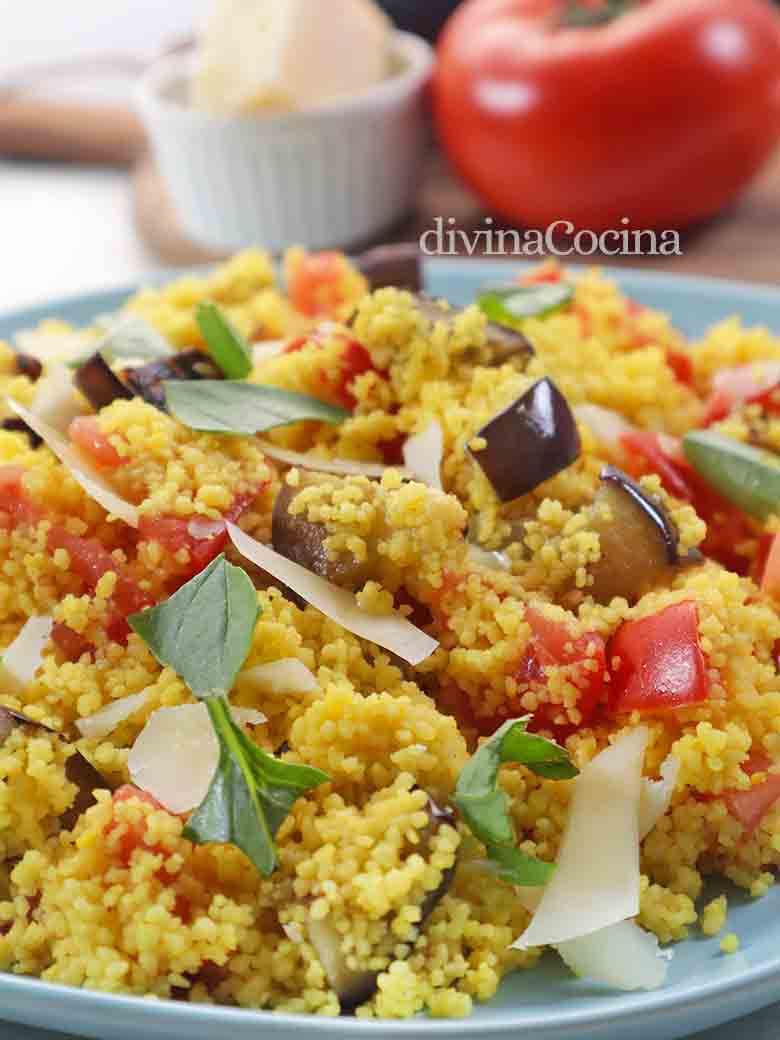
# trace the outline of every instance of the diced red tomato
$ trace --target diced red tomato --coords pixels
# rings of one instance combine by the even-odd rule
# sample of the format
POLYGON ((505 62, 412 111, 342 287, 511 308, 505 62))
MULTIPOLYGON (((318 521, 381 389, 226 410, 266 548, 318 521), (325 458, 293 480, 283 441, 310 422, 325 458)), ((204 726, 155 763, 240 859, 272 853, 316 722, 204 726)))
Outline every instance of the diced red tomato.
POLYGON ((100 430, 98 416, 80 416, 73 419, 68 428, 69 437, 74 444, 89 456, 96 465, 102 468, 117 468, 123 465, 126 460, 121 457, 107 436, 100 430))
MULTIPOLYGON (((128 867, 135 851, 140 847, 156 854, 162 850, 157 846, 149 846, 145 843, 146 829, 145 819, 135 824, 126 824, 126 831, 120 836, 119 847, 119 854, 122 864, 128 867)), ((113 795, 113 802, 117 804, 136 799, 158 810, 166 811, 152 795, 131 784, 126 784, 117 789, 113 795)), ((115 821, 108 825, 108 834, 118 826, 115 821)))
POLYGON ((369 353, 361 344, 354 340, 349 340, 340 360, 340 372, 335 388, 335 392, 338 402, 351 411, 356 406, 357 401, 351 391, 351 387, 358 376, 375 369, 369 353))
MULTIPOLYGON (((546 684, 546 668, 568 666, 568 678, 580 691, 577 707, 582 717, 581 725, 586 725, 592 720, 604 692, 606 673, 606 656, 604 639, 596 633, 590 632, 574 637, 564 624, 552 621, 533 608, 527 608, 526 619, 532 629, 532 637, 514 675, 520 690, 546 684)), ((536 713, 530 729, 557 728, 552 721, 559 710, 555 705, 543 704, 536 713)))
POLYGON ((139 524, 139 531, 141 540, 157 542, 172 555, 185 548, 189 554, 190 561, 187 567, 178 577, 182 584, 199 573, 225 549, 228 539, 227 529, 224 521, 236 522, 263 490, 263 485, 255 491, 237 496, 224 518, 220 528, 211 537, 199 538, 191 532, 191 518, 185 518, 172 516, 142 517, 139 524))
POLYGON ((666 361, 668 366, 672 369, 678 382, 692 389, 695 383, 693 362, 688 354, 678 351, 669 348, 666 353, 666 361))
POLYGON ((636 477, 649 472, 658 473, 668 493, 693 505, 697 513, 707 523, 707 536, 701 548, 705 555, 719 562, 726 568, 744 576, 750 569, 750 560, 737 551, 737 546, 753 538, 754 534, 747 516, 733 504, 725 500, 704 481, 681 454, 669 452, 659 434, 645 431, 637 431, 621 436, 621 443, 632 456, 627 466, 636 477))
POLYGON ((341 254, 334 252, 323 252, 301 255, 293 265, 288 264, 287 275, 287 287, 290 300, 294 308, 301 313, 311 318, 335 316, 345 300, 342 282, 345 274, 345 260, 341 254))
POLYGON ((703 426, 708 427, 728 417, 738 402, 728 390, 719 390, 712 394, 706 408, 705 414, 702 422, 703 426))
POLYGON ((562 270, 555 263, 549 263, 541 266, 529 273, 521 276, 519 280, 521 285, 530 285, 550 283, 558 283, 562 278, 562 270))
POLYGON ((668 711, 707 701, 709 694, 709 683, 705 658, 699 642, 697 605, 690 600, 669 607, 657 614, 638 620, 624 622, 612 638, 607 649, 607 659, 611 675, 609 708, 612 715, 633 711, 648 712, 668 711))
POLYGON ((23 467, 9 464, 0 466, 0 526, 10 530, 22 525, 36 525, 43 517, 43 511, 29 500, 23 486, 25 471, 23 467))
POLYGON ((311 341, 311 337, 301 336, 293 339, 284 347, 284 353, 288 354, 297 352, 304 348, 311 341))
POLYGON ((58 622, 53 625, 52 632, 52 639, 67 661, 76 662, 85 654, 94 654, 95 647, 83 636, 64 624, 58 622))
MULTIPOLYGON (((752 833, 766 814, 780 798, 780 774, 768 773, 765 781, 747 790, 731 790, 724 793, 724 800, 730 812, 743 826, 748 836, 752 833)), ((773 762, 761 751, 752 754, 747 762, 742 767, 744 772, 751 776, 758 772, 766 772, 771 766, 773 762)))
MULTIPOLYGON (((760 586, 763 593, 771 597, 780 597, 780 534, 776 534, 770 537, 765 559, 761 571, 760 586)), ((762 537, 761 543, 766 546, 766 539, 762 537)))

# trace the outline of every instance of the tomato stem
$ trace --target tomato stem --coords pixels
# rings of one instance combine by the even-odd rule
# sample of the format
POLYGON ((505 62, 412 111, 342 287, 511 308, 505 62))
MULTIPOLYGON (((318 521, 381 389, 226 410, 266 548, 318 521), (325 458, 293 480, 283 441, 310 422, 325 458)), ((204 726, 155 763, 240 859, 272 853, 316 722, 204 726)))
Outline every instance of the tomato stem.
POLYGON ((641 0, 605 0, 597 5, 581 0, 569 0, 559 22, 561 27, 584 28, 605 25, 627 13, 640 5, 641 0))

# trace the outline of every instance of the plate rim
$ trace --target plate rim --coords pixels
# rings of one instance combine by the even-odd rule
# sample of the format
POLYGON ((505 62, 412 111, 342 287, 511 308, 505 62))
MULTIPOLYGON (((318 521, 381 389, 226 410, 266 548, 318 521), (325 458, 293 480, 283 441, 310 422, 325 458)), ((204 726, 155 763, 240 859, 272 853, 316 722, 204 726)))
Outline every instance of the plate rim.
MULTIPOLYGON (((574 1037, 584 1029, 596 1027, 605 1034, 630 1022, 634 1030, 651 1021, 660 1026, 659 1015, 680 1025, 684 1016, 692 1018, 693 1029, 702 1028, 696 1014, 705 1008, 742 1003, 732 1014, 727 1006, 711 1020, 724 1023, 750 1009, 765 1007, 780 996, 780 943, 776 954, 727 978, 719 976, 678 992, 668 989, 628 994, 596 988, 599 998, 592 1006, 550 1011, 548 1005, 502 1006, 492 1020, 415 1018, 410 1020, 369 1020, 186 1003, 83 989, 0 971, 0 1020, 11 1010, 5 1006, 9 999, 17 998, 16 1017, 24 1006, 26 1018, 38 1026, 46 1016, 26 1015, 28 1007, 50 1001, 66 1014, 71 1008, 83 1019, 93 1015, 105 1022, 110 1015, 128 1015, 134 1030, 154 1024, 163 1029, 170 1025, 180 1032, 190 1025, 207 1023, 211 1028, 272 1025, 280 1031, 306 1028, 319 1036, 330 1038, 383 1033, 387 1036, 464 1038, 478 1033, 494 1036, 525 1028, 535 1030, 540 1037, 574 1037)), ((742 301, 780 304, 780 286, 722 278, 594 264, 569 264, 580 273, 597 268, 607 277, 662 291, 673 290, 712 297, 724 292, 735 305, 742 301)), ((156 287, 171 279, 207 273, 215 264, 158 270, 127 283, 64 295, 0 310, 0 323, 20 322, 18 326, 79 307, 99 309, 103 302, 130 295, 144 287, 156 287)), ((538 265, 514 259, 425 257, 424 267, 440 279, 482 272, 488 279, 504 269, 523 270, 538 265)), ((60 1029, 49 1021, 41 1028, 60 1029)))

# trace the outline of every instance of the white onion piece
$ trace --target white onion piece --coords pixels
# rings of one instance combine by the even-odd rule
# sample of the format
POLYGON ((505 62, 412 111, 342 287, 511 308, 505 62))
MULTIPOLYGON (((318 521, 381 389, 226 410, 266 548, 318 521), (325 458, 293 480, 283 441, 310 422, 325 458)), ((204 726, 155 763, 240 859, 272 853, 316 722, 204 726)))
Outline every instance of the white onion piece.
POLYGON ((668 961, 660 951, 658 939, 631 920, 625 920, 588 935, 559 944, 557 949, 565 964, 577 975, 624 991, 647 990, 657 989, 664 984, 668 969, 668 961))
POLYGON ((256 342, 252 347, 253 363, 256 366, 279 355, 283 354, 290 342, 289 338, 256 342))
POLYGON ((715 392, 726 392, 737 402, 743 401, 750 397, 764 392, 771 389, 780 382, 780 360, 764 360, 732 368, 719 370, 712 378, 712 387, 715 392))
POLYGON ((598 405, 587 403, 574 406, 573 411, 577 421, 589 427, 598 439, 603 443, 612 447, 618 448, 622 436, 636 431, 636 428, 616 412, 598 405))
MULTIPOLYGON (((207 793, 219 761, 219 745, 205 704, 200 703, 159 709, 152 714, 128 755, 128 768, 134 784, 151 795, 173 814, 187 813, 202 803, 207 793)), ((261 724, 267 720, 261 713, 246 709, 232 709, 233 718, 242 723, 261 724)))
POLYGON ((437 490, 442 491, 441 470, 444 447, 443 431, 440 424, 434 419, 423 432, 410 437, 406 441, 403 448, 404 461, 408 470, 420 481, 437 490))
POLYGON ((680 771, 680 761, 675 755, 671 754, 664 761, 660 768, 661 779, 657 781, 643 779, 640 799, 639 816, 639 831, 640 841, 644 839, 666 813, 670 805, 680 771))
POLYGON ((36 391, 30 410, 42 421, 46 423, 62 434, 66 434, 68 428, 73 419, 83 413, 84 409, 78 400, 70 371, 62 364, 48 365, 45 375, 36 383, 36 391))
POLYGON ((563 943, 597 931, 638 915, 640 887, 638 822, 643 758, 648 736, 647 728, 638 726, 593 759, 583 770, 576 782, 555 872, 544 890, 538 909, 526 931, 513 945, 519 949, 563 943))
POLYGON ((150 688, 146 688, 138 693, 126 696, 110 703, 92 715, 81 719, 76 720, 75 724, 83 736, 92 739, 100 739, 109 735, 123 722, 130 718, 133 714, 145 706, 149 698, 150 688))
POLYGON ((57 362, 66 362, 74 360, 84 354, 97 340, 96 336, 82 332, 73 332, 57 333, 28 329, 17 332, 14 337, 15 344, 18 350, 35 358, 47 365, 57 362))
POLYGON ((334 459, 323 458, 313 453, 301 453, 279 447, 266 439, 257 438, 261 449, 269 457, 286 465, 337 475, 354 475, 363 476, 373 479, 381 479, 389 469, 394 469, 407 478, 411 478, 412 474, 401 467, 390 467, 383 464, 338 458, 334 459))
POLYGON ((47 616, 29 618, 14 640, 4 652, 0 664, 0 682, 5 693, 17 695, 25 692, 43 661, 43 650, 49 641, 54 623, 52 618, 47 616))
POLYGON ((501 551, 494 551, 486 550, 475 544, 469 542, 468 549, 468 554, 471 562, 476 565, 489 569, 498 570, 506 572, 511 571, 511 562, 507 554, 501 551))
POLYGON ((240 686, 248 686, 262 694, 275 695, 282 695, 299 693, 310 694, 320 692, 319 683, 311 671, 298 658, 284 658, 276 661, 246 669, 239 674, 237 681, 240 686))
POLYGON ((57 430, 39 418, 12 398, 6 398, 7 405, 36 433, 40 436, 85 492, 107 511, 133 527, 137 527, 139 522, 137 509, 113 490, 103 475, 57 430))
POLYGON ((417 665, 429 657, 438 647, 439 643, 395 611, 388 615, 374 615, 360 607, 354 595, 304 568, 250 537, 234 524, 228 523, 228 534, 239 553, 291 589, 313 606, 345 629, 388 650, 412 665, 417 665))

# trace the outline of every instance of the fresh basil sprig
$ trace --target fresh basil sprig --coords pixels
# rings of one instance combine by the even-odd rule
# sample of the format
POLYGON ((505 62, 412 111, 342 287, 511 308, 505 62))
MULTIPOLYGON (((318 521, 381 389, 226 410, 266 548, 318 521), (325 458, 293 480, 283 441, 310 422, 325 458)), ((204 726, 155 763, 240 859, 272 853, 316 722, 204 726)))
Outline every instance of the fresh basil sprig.
POLYGON ((574 289, 571 284, 563 282, 525 286, 500 287, 483 289, 477 296, 478 305, 489 319, 500 324, 514 325, 519 321, 534 317, 545 317, 562 309, 570 303, 574 296, 574 289))
POLYGON ((195 431, 225 434, 252 435, 305 420, 315 420, 337 426, 351 414, 344 409, 310 396, 266 385, 259 385, 241 381, 205 380, 200 381, 168 380, 164 382, 167 404, 171 414, 195 431))
POLYGON ((162 604, 131 616, 128 622, 146 643, 159 662, 178 672, 197 698, 205 702, 221 750, 218 766, 204 801, 190 819, 184 833, 193 843, 231 843, 241 849, 264 876, 269 876, 278 864, 274 837, 293 805, 302 794, 328 780, 327 775, 311 767, 281 762, 255 745, 234 721, 226 698, 248 654, 259 612, 255 589, 245 572, 219 557, 162 604))
POLYGON ((511 762, 523 764, 539 775, 551 779, 569 779, 579 774, 566 750, 553 742, 526 731, 529 717, 507 721, 472 757, 460 774, 453 799, 465 823, 484 845, 500 876, 519 886, 537 886, 546 884, 554 869, 553 865, 526 855, 517 848, 515 832, 509 813, 508 795, 497 785, 500 765, 511 762))
POLYGON ((156 360, 173 354, 173 349, 166 339, 150 324, 138 315, 127 314, 111 320, 107 326, 102 337, 85 352, 67 363, 69 368, 78 368, 97 352, 110 364, 123 360, 156 360))
POLYGON ((222 311, 213 302, 201 302, 196 309, 196 320, 210 354, 227 379, 238 380, 246 379, 253 369, 251 347, 222 311))

